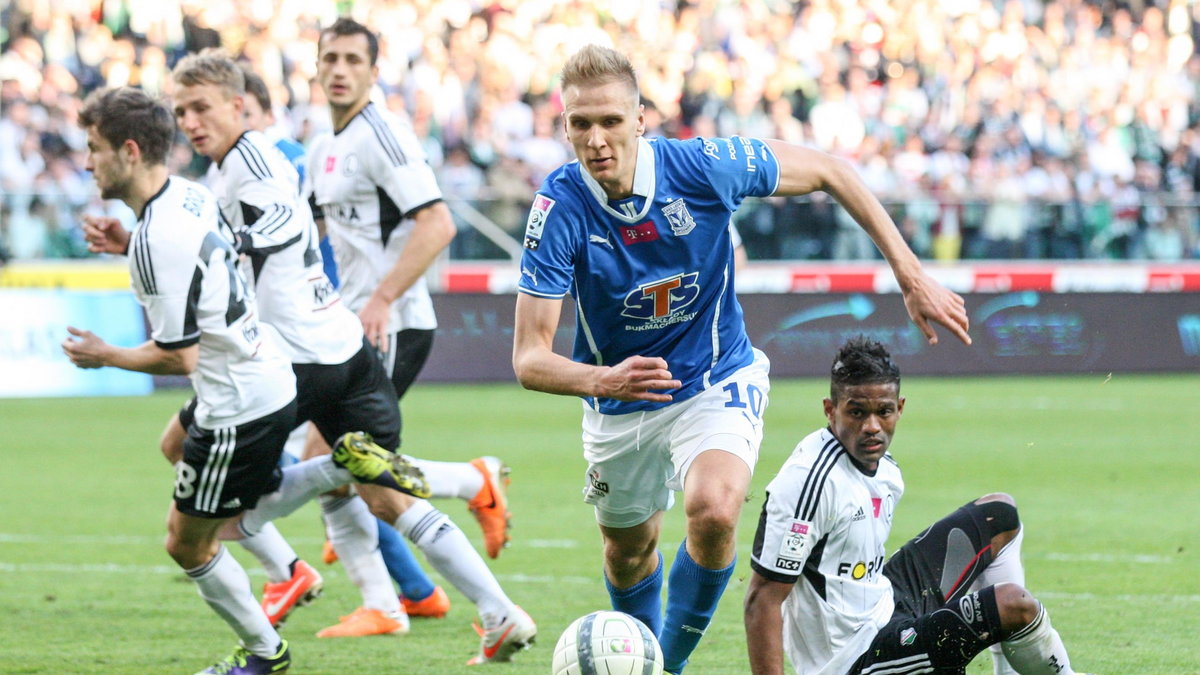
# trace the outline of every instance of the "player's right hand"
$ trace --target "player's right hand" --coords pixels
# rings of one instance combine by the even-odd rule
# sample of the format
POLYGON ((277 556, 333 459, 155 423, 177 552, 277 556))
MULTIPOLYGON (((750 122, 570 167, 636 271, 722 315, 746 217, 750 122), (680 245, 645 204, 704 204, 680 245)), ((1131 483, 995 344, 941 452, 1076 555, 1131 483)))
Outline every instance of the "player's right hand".
POLYGON ((120 224, 116 218, 100 216, 84 215, 83 220, 83 230, 88 246, 88 250, 93 253, 106 253, 122 255, 127 252, 129 243, 129 234, 120 224))
POLYGON ((598 388, 600 392, 598 396, 623 401, 671 402, 671 395, 659 392, 663 390, 679 389, 682 385, 679 380, 674 379, 665 360, 657 357, 631 356, 615 366, 604 369, 599 378, 598 388))

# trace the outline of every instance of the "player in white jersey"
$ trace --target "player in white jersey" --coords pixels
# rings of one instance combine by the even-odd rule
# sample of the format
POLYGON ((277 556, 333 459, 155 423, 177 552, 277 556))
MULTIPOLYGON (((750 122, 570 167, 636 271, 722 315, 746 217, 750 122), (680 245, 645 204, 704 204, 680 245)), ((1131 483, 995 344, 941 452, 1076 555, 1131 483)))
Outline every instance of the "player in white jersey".
MULTIPOLYGON (((410 617, 443 618, 450 610, 450 600, 443 588, 435 584, 424 571, 401 535, 387 522, 376 519, 376 542, 389 574, 402 590, 401 601, 405 613, 410 617)), ((270 93, 263 78, 242 66, 245 82, 243 109, 246 128, 269 135, 274 123, 270 93)), ((283 617, 288 609, 288 600, 298 597, 296 574, 286 581, 265 584, 263 595, 263 605, 269 616, 283 617)), ((274 144, 286 157, 299 174, 303 186, 306 171, 304 147, 294 141, 282 137, 273 139, 274 144)), ((307 422, 294 431, 285 449, 285 461, 296 461, 304 455, 309 430, 320 440, 319 432, 307 422)), ((373 633, 388 624, 378 616, 360 614, 336 631, 351 634, 366 632, 373 633), (355 630, 356 623, 363 630, 355 630)), ((332 250, 326 237, 321 239, 320 248, 324 272, 336 289, 338 283, 332 250)), ((339 555, 332 542, 327 539, 322 558, 328 564, 334 563, 339 555)), ((327 531, 335 537, 345 537, 348 529, 335 524, 327 526, 327 531)), ((305 586, 304 577, 319 579, 319 574, 310 568, 303 570, 299 584, 305 586)), ((333 520, 341 521, 350 517, 350 509, 340 508, 333 520)), ((331 496, 321 502, 336 500, 331 507, 344 503, 345 495, 331 496)), ((490 492, 496 485, 486 479, 482 490, 490 492)), ((289 555, 282 546, 277 546, 279 560, 289 555)), ((210 168, 210 175, 218 173, 215 162, 210 168)), ((382 419, 392 419, 390 413, 382 419)))
POLYGON ((237 529, 238 523, 270 518, 289 512, 315 495, 314 489, 339 487, 356 477, 394 483, 399 474, 384 454, 361 448, 346 448, 333 457, 301 463, 281 473, 277 461, 297 411, 295 377, 275 332, 258 318, 258 309, 237 266, 237 254, 220 232, 218 204, 211 192, 199 185, 168 174, 165 162, 176 129, 169 112, 138 89, 124 88, 95 92, 86 102, 79 119, 88 132, 88 165, 105 199, 120 199, 138 214, 137 228, 118 243, 111 222, 84 222, 92 250, 128 253, 133 289, 149 318, 152 339, 136 348, 115 347, 90 332, 71 328, 62 349, 81 368, 115 367, 157 374, 189 374, 197 400, 184 444, 168 521, 167 551, 197 584, 203 599, 236 631, 242 642, 229 659, 203 672, 248 675, 282 672, 290 665, 290 650, 255 602, 244 570, 220 544, 219 537, 237 529))
POLYGON ((899 467, 888 451, 906 401, 900 395, 900 374, 883 345, 861 337, 848 341, 838 352, 831 370, 831 391, 823 406, 829 426, 805 437, 769 484, 753 546, 751 578, 745 600, 745 628, 753 674, 782 674, 785 653, 796 672, 806 675, 961 673, 976 655, 990 646, 997 674, 1062 675, 1073 673, 1067 653, 1044 608, 1025 589, 1020 553, 1023 532, 1012 496, 992 493, 963 506, 919 534, 885 562, 885 545, 904 486, 899 467))
POLYGON ((933 343, 937 337, 929 322, 940 323, 969 345, 964 301, 926 275, 885 211, 843 160, 781 141, 746 138, 674 140, 641 138, 646 126, 630 61, 613 50, 592 45, 579 50, 564 66, 561 80, 564 124, 578 160, 550 173, 535 197, 527 225, 516 310, 513 363, 518 379, 526 388, 584 398, 584 456, 588 463, 585 501, 593 505, 604 541, 604 572, 613 608, 636 616, 659 635, 667 672, 681 672, 710 622, 736 564, 735 528, 758 455, 769 385, 767 358, 751 346, 736 295, 729 221, 745 196, 802 195, 819 189, 831 193, 873 237, 896 274, 912 319, 933 343), (663 512, 672 506, 675 492, 682 492, 687 526, 667 583, 658 544, 663 512), (553 345, 565 295, 576 298, 577 330, 573 357, 556 354, 553 345))
MULTIPOLYGON (((309 153, 310 200, 319 226, 323 224, 334 247, 344 302, 360 316, 367 339, 379 349, 398 397, 401 401, 429 357, 436 322, 425 279, 426 272, 455 235, 455 227, 421 145, 408 124, 370 101, 370 92, 377 79, 378 40, 372 31, 345 17, 322 31, 318 49, 318 79, 329 100, 335 130, 314 140, 309 153)), ((486 491, 486 482, 507 483, 507 469, 494 458, 480 457, 467 464, 422 462, 420 466, 439 495, 464 498, 482 530, 488 555, 494 559, 508 543, 509 512, 503 490, 486 491)))
MULTIPOLYGON (((174 69, 176 117, 195 148, 218 162, 217 192, 226 221, 235 236, 238 250, 250 259, 265 321, 279 328, 292 353, 298 384, 298 420, 312 420, 328 444, 354 429, 364 429, 388 449, 399 445, 400 417, 397 399, 374 349, 365 341, 358 318, 344 306, 322 271, 314 222, 299 196, 296 173, 260 132, 244 130, 242 111, 244 80, 241 69, 221 52, 206 52, 183 59, 174 69)), ((463 533, 447 517, 427 503, 382 487, 368 485, 358 488, 375 513, 409 537, 426 554, 431 564, 477 605, 484 619, 502 623, 505 617, 528 617, 510 601, 463 533)), ((343 517, 359 500, 323 496, 323 506, 339 549, 356 552, 355 557, 341 556, 345 567, 362 592, 365 606, 339 623, 318 633, 318 637, 339 637, 408 631, 407 620, 389 581, 379 550, 376 525, 364 508, 356 517, 343 517), (349 530, 353 536, 338 536, 338 528, 349 530)), ((370 445, 369 437, 351 441, 370 445)))

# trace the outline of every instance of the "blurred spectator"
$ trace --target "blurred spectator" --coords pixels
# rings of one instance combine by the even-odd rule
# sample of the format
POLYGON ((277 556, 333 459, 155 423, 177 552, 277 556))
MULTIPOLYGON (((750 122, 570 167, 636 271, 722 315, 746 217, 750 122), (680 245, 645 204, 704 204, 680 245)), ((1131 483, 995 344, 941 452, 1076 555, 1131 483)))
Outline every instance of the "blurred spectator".
MULTIPOLYGON (((79 99, 99 86, 129 84, 169 96, 169 68, 186 52, 222 45, 263 75, 276 102, 278 125, 303 142, 330 123, 323 96, 314 84, 317 32, 342 10, 380 27, 380 101, 408 113, 435 163, 476 168, 488 178, 481 200, 500 199, 485 209, 505 229, 518 230, 540 178, 571 156, 559 123, 556 72, 568 55, 587 41, 609 44, 632 56, 647 96, 647 135, 758 135, 802 142, 842 155, 855 164, 923 254, 947 260, 985 256, 1046 257, 1196 256, 1200 181, 1200 12, 1188 2, 1105 3, 1083 0, 966 2, 845 0, 640 3, 386 0, 290 2, 10 0, 0 7, 0 244, 19 257, 63 254, 70 246, 50 245, 84 206, 64 182, 82 173, 85 148, 75 121, 79 99)), ((776 200, 748 209, 743 233, 751 254, 813 258, 874 256, 861 237, 838 226, 844 216, 820 200, 795 203, 776 200)), ((191 172, 204 168, 182 149, 172 164, 191 172)))

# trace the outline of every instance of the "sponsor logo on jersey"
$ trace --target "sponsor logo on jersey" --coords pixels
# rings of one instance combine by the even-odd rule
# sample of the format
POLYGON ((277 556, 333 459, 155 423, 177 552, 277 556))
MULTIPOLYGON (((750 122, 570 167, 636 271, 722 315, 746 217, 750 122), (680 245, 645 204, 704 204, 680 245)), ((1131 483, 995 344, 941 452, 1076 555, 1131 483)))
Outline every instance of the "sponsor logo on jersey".
POLYGON ((845 562, 838 563, 837 572, 837 576, 849 576, 855 580, 860 580, 868 576, 874 576, 882 569, 884 562, 883 556, 880 556, 871 561, 845 562))
POLYGON ((780 557, 776 559, 775 567, 779 569, 785 569, 791 571, 800 571, 800 561, 780 557))
POLYGON ((589 236, 589 242, 591 243, 600 244, 604 245, 613 250, 615 250, 611 242, 607 237, 603 237, 598 235, 593 234, 589 236))
POLYGON ((855 514, 852 518, 852 522, 856 522, 861 521, 866 519, 866 515, 864 509, 860 506, 855 514))
POLYGON ((717 145, 712 141, 707 139, 703 139, 703 153, 717 160, 721 159, 717 145))
POLYGON ((873 516, 877 519, 880 515, 882 502, 881 498, 872 497, 871 499, 873 512, 873 516))
POLYGON ((696 224, 692 216, 688 210, 684 200, 681 198, 671 202, 666 206, 661 209, 664 215, 668 220, 674 235, 679 236, 683 236, 688 234, 694 229, 696 224))
POLYGON ((524 243, 525 248, 532 250, 538 249, 548 215, 556 201, 540 194, 535 194, 532 206, 527 221, 524 243))
POLYGON ((646 222, 632 226, 622 226, 619 228, 623 243, 627 246, 639 243, 656 241, 660 238, 657 229, 652 221, 646 222))
POLYGON ((799 534, 807 534, 809 531, 810 525, 805 522, 797 521, 792 523, 791 528, 791 532, 799 534))
POLYGON ((746 169, 749 174, 757 171, 755 150, 751 139, 740 137, 739 139, 746 157, 746 169))
POLYGON ((537 277, 537 267, 522 267, 522 275, 528 277, 531 281, 531 282, 535 288, 538 284, 537 277))
POLYGON ((328 174, 333 172, 336 166, 336 156, 326 156, 324 167, 324 172, 328 174))
POLYGON ((903 646, 911 646, 915 641, 917 634, 914 628, 905 628, 900 635, 900 644, 903 646))
POLYGON ((642 284, 627 294, 624 301, 623 316, 648 322, 636 327, 627 326, 627 329, 640 330, 660 327, 689 320, 695 316, 695 312, 688 314, 683 311, 697 299, 700 289, 697 283, 698 271, 687 274, 679 274, 666 278, 642 284))
POLYGON ((324 205, 325 212, 335 220, 344 223, 349 223, 358 221, 360 217, 355 206, 352 205, 348 207, 335 204, 324 205))

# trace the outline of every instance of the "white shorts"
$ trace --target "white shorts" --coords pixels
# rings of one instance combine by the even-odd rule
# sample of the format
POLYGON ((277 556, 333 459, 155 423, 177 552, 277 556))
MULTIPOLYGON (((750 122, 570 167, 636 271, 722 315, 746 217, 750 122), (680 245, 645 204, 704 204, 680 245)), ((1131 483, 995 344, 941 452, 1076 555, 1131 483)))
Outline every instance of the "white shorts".
POLYGON ((655 512, 668 510, 674 503, 673 491, 682 491, 688 469, 696 457, 706 450, 720 450, 739 456, 753 473, 762 439, 762 416, 768 403, 770 360, 756 348, 753 362, 688 400, 651 411, 614 415, 601 414, 585 405, 583 420, 584 459, 589 463, 583 500, 594 506, 597 522, 606 527, 623 528, 636 526, 648 520, 655 512))

